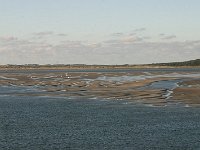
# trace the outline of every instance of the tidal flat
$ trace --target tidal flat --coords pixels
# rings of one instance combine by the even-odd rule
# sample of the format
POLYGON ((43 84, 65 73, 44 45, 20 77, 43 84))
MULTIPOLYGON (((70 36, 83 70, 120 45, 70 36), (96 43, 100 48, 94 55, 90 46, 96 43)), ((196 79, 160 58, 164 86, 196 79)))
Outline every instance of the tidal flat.
POLYGON ((136 102, 144 104, 148 104, 156 106, 165 106, 171 104, 184 104, 188 106, 198 106, 200 103, 199 97, 200 89, 200 72, 197 70, 193 71, 193 72, 185 70, 176 72, 176 69, 166 70, 156 69, 152 71, 145 70, 139 71, 139 70, 131 72, 131 70, 127 71, 122 70, 118 72, 112 72, 112 70, 104 71, 100 71, 96 70, 91 72, 77 71, 69 72, 71 71, 43 71, 37 72, 32 71, 13 72, 4 72, 0 73, 0 85, 5 88, 18 88, 27 89, 20 92, 10 92, 9 95, 18 96, 44 96, 67 97, 86 97, 91 99, 98 98, 102 99, 123 100, 128 100, 132 102, 136 102), (38 92, 34 92, 28 89, 36 90, 38 92))
POLYGON ((0 71, 0 125, 0 148, 3 149, 195 149, 200 148, 199 138, 200 134, 199 122, 200 116, 200 69, 161 69, 111 70, 80 70, 76 71, 66 70, 38 70, 0 71))

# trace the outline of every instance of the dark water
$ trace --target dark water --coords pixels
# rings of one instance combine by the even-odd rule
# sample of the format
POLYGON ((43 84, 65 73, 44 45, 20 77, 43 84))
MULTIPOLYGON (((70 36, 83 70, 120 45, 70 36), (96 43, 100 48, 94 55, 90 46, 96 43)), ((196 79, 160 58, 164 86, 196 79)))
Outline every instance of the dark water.
POLYGON ((54 149, 134 149, 140 150, 147 149, 199 149, 200 147, 200 108, 184 107, 180 106, 160 107, 149 107, 142 105, 137 105, 126 103, 123 101, 107 101, 97 100, 60 98, 44 97, 35 97, 0 95, 0 149, 30 149, 34 150, 39 149, 45 149, 47 150, 54 149))

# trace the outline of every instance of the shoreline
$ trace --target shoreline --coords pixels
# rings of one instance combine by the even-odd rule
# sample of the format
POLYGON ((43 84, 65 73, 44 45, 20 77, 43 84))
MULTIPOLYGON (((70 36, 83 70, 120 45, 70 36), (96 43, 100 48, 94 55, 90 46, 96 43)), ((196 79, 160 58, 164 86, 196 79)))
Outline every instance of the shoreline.
POLYGON ((57 65, 47 66, 40 65, 38 66, 34 66, 16 65, 10 65, 12 66, 6 65, 0 65, 0 69, 1 71, 12 70, 10 71, 15 70, 13 71, 18 70, 95 70, 108 69, 119 70, 138 69, 170 69, 189 68, 195 68, 199 69, 200 67, 200 66, 163 66, 145 65, 131 65, 127 66, 119 65, 93 65, 75 66, 55 66, 57 65))

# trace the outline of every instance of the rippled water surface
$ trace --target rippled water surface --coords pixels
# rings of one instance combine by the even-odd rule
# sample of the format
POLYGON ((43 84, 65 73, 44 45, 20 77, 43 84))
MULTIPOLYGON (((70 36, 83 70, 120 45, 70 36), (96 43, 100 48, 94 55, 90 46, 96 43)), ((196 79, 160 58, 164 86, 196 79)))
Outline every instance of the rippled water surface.
POLYGON ((149 107, 127 103, 123 101, 102 100, 98 99, 94 100, 80 99, 57 98, 43 97, 18 97, 2 96, 0 99, 0 149, 195 149, 200 148, 200 144, 199 140, 200 134, 200 126, 199 122, 200 118, 200 108, 187 108, 178 106, 168 107, 149 107))

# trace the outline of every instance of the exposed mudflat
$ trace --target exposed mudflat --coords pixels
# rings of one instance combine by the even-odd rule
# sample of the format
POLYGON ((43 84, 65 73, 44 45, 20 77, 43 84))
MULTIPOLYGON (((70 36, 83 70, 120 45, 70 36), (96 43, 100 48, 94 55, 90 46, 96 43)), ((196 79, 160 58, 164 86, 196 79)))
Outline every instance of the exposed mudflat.
MULTIPOLYGON (((29 89, 31 88, 37 90, 37 92, 32 92, 29 90, 24 90, 20 92, 11 92, 6 94, 21 96, 46 96, 69 97, 85 97, 93 99, 98 98, 118 100, 128 100, 132 102, 139 103, 156 106, 164 106, 176 104, 183 104, 187 106, 196 106, 200 105, 200 72, 191 72, 187 71, 177 72, 174 70, 169 72, 159 71, 159 68, 158 71, 148 72, 149 71, 126 72, 79 72, 48 72, 48 71, 36 73, 32 72, 7 73, 5 72, 0 74, 0 84, 1 88, 15 87, 18 88, 29 89)), ((1 92, 2 95, 6 93, 1 92)))

